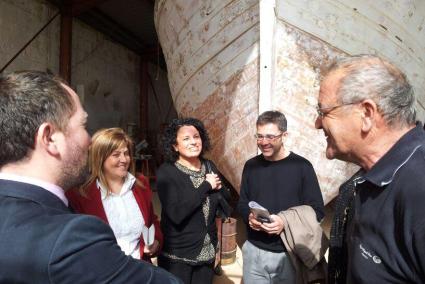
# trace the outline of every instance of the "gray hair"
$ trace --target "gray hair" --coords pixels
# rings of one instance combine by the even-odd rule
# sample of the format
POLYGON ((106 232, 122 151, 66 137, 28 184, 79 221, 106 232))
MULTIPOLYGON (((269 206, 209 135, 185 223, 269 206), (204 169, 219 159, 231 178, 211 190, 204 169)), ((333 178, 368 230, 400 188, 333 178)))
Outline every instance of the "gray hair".
POLYGON ((416 118, 416 111, 414 105, 415 101, 415 97, 413 89, 404 73, 397 68, 394 64, 377 56, 371 55, 358 55, 339 60, 330 67, 329 73, 333 72, 337 70, 343 72, 343 76, 340 82, 338 93, 341 103, 351 103, 360 102, 366 99, 372 99, 377 105, 379 111, 389 126, 402 126, 415 124, 416 118))

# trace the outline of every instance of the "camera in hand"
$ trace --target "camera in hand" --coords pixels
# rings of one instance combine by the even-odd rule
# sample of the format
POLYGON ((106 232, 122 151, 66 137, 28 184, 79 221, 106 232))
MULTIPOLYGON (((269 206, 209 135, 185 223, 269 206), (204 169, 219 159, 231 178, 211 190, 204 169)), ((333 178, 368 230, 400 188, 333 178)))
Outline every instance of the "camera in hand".
POLYGON ((257 215, 256 220, 262 223, 270 223, 272 222, 270 218, 268 217, 258 216, 257 215))

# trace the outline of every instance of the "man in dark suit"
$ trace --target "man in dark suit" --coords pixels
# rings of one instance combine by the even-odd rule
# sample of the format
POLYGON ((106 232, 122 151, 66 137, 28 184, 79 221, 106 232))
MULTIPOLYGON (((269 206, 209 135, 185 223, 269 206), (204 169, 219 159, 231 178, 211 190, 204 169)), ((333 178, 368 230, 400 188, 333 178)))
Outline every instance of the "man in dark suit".
POLYGON ((118 246, 112 231, 107 225, 97 218, 83 215, 73 214, 68 209, 64 191, 81 183, 85 179, 87 172, 87 155, 90 139, 85 127, 87 115, 83 109, 76 93, 56 77, 40 72, 29 71, 0 76, 0 283, 182 283, 178 279, 167 272, 148 263, 139 261, 125 255, 118 246))

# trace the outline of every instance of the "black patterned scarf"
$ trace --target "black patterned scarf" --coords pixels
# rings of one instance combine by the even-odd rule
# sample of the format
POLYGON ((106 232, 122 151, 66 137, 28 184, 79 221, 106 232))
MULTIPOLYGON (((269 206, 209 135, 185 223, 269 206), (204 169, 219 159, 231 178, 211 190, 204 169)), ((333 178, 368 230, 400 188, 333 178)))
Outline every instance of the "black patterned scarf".
POLYGON ((356 179, 361 176, 363 170, 359 170, 348 180, 340 186, 339 193, 335 206, 335 214, 332 223, 330 235, 330 241, 328 263, 328 274, 329 284, 339 284, 346 283, 347 263, 347 251, 346 236, 347 228, 354 214, 354 210, 355 182, 356 179))

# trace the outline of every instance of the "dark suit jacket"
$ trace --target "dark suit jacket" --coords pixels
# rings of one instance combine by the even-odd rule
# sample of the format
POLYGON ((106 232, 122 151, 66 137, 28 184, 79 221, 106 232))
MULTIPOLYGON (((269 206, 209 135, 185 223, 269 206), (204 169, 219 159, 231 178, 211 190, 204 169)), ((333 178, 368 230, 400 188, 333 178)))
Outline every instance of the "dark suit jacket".
POLYGON ((0 180, 0 283, 146 283, 182 283, 166 271, 125 255, 116 243, 113 233, 109 226, 97 218, 86 215, 72 214, 59 198, 46 190, 30 184, 4 180, 0 180))
MULTIPOLYGON (((96 187, 96 181, 95 181, 89 185, 87 195, 86 197, 81 195, 77 189, 70 190, 66 192, 66 196, 68 199, 72 208, 78 213, 93 215, 99 217, 106 223, 109 223, 102 203, 100 190, 96 187)), ((145 226, 149 227, 154 223, 155 231, 155 239, 159 241, 161 247, 163 243, 163 237, 157 216, 154 213, 152 203, 152 192, 150 188, 148 180, 142 176, 138 176, 138 180, 143 184, 143 188, 135 183, 132 190, 140 210, 144 218, 145 226)), ((144 257, 144 252, 143 254, 145 244, 142 235, 140 241, 140 255, 143 260, 150 261, 150 257, 144 257)))

